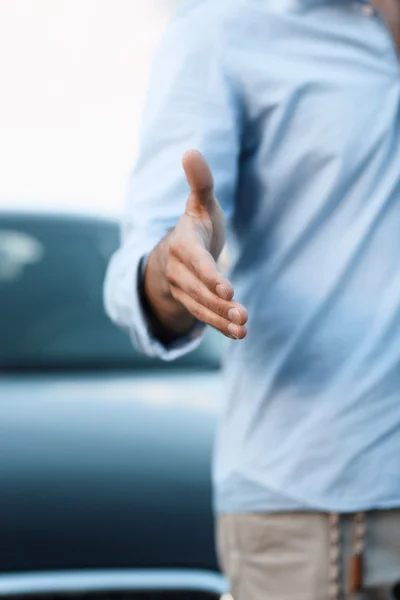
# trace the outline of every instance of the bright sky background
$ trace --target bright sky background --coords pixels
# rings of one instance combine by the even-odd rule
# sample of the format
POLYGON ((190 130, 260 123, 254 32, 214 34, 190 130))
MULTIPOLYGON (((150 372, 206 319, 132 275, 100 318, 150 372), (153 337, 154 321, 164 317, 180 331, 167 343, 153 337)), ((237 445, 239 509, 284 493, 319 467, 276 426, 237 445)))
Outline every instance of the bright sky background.
POLYGON ((122 205, 127 181, 137 150, 138 129, 148 78, 149 67, 155 47, 177 0, 0 0, 0 206, 25 204, 69 208, 83 206, 100 212, 119 211, 122 205))

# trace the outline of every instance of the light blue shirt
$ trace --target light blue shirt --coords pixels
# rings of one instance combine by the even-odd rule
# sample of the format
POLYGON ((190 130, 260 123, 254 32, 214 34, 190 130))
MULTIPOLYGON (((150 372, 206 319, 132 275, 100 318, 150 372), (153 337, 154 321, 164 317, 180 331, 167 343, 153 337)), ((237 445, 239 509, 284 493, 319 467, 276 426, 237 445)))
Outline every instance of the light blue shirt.
POLYGON ((349 511, 400 506, 400 70, 393 42, 381 19, 365 4, 348 0, 196 0, 185 2, 167 32, 156 57, 143 124, 141 150, 129 189, 122 247, 111 262, 105 287, 106 307, 114 321, 129 329, 143 351, 172 359, 199 343, 200 329, 168 350, 149 335, 138 298, 137 273, 139 262, 175 224, 184 210, 188 189, 180 164, 185 150, 195 147, 204 153, 214 172, 217 195, 226 215, 233 264, 230 275, 238 301, 246 306, 250 315, 247 339, 231 343, 225 362, 226 398, 217 442, 214 472, 216 510, 222 512, 298 510, 349 511))

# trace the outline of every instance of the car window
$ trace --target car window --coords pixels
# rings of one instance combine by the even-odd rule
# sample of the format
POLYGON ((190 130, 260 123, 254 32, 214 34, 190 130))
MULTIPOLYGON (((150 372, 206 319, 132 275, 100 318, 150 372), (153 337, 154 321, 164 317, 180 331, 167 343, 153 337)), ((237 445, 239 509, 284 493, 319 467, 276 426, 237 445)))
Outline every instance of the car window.
POLYGON ((197 350, 170 364, 144 356, 133 348, 128 335, 113 325, 105 314, 103 306, 103 283, 108 261, 120 241, 117 223, 87 219, 26 217, 10 218, 0 218, 0 366, 3 370, 22 369, 114 369, 125 368, 142 370, 157 368, 169 369, 178 368, 215 369, 219 367, 224 338, 212 330, 208 330, 203 342, 197 350))

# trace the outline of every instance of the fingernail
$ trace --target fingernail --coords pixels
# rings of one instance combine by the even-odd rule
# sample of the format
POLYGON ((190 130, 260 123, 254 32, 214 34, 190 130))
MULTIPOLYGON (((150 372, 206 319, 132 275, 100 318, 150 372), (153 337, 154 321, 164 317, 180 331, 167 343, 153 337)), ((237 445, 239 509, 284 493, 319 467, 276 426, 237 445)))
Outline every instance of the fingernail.
POLYGON ((222 298, 226 298, 227 292, 225 286, 221 284, 218 284, 216 287, 216 293, 222 298))
POLYGON ((238 339, 239 335, 239 328, 235 325, 232 323, 231 322, 228 326, 228 331, 230 335, 236 339, 238 339))
POLYGON ((233 322, 239 324, 240 324, 241 318, 241 316, 239 310, 235 308, 231 308, 228 312, 228 319, 233 322))

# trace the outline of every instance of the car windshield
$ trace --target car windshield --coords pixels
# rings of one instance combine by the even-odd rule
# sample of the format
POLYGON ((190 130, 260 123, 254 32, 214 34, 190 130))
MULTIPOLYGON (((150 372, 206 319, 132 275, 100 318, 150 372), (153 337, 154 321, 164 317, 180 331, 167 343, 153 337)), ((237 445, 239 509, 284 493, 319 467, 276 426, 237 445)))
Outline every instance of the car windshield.
POLYGON ((107 264, 119 241, 118 224, 111 221, 82 218, 25 215, 9 216, 2 215, 0 219, 0 369, 4 371, 23 370, 148 369, 167 368, 219 369, 223 338, 211 329, 198 349, 171 364, 144 356, 134 349, 128 335, 113 325, 104 313, 102 290, 107 264))

